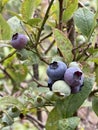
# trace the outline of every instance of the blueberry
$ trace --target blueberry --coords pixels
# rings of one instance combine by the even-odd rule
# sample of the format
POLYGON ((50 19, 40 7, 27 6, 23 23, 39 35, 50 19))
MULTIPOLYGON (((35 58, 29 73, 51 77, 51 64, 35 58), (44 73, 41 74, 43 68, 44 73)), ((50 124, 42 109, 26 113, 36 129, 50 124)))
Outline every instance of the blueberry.
POLYGON ((55 82, 52 87, 54 93, 60 94, 59 95, 59 96, 63 95, 61 96, 65 97, 69 96, 71 92, 71 88, 70 87, 67 83, 62 80, 59 80, 55 82))
POLYGON ((80 92, 82 87, 83 87, 84 84, 81 85, 73 87, 71 87, 71 93, 75 94, 76 93, 80 92))
POLYGON ((27 37, 23 34, 19 34, 17 33, 12 36, 11 44, 13 47, 14 48, 18 50, 20 50, 24 48, 28 41, 27 37))
POLYGON ((41 107, 45 104, 46 100, 41 96, 38 95, 38 96, 34 98, 34 106, 37 107, 41 107))
POLYGON ((72 87, 81 86, 83 84, 84 76, 80 68, 76 67, 69 67, 66 71, 64 75, 64 79, 67 84, 72 88, 72 87))
POLYGON ((64 79, 64 74, 67 68, 66 64, 64 62, 60 61, 55 61, 49 65, 47 69, 47 74, 49 78, 53 81, 55 81, 59 80, 64 79))
POLYGON ((70 67, 80 67, 80 64, 74 61, 70 63, 69 66, 70 67))

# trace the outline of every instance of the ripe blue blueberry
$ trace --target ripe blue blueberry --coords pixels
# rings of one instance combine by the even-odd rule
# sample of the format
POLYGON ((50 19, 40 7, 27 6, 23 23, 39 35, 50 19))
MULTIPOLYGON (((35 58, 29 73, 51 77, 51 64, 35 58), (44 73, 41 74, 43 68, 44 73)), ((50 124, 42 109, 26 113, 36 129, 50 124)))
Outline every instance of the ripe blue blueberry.
POLYGON ((47 69, 47 74, 49 78, 53 81, 55 81, 59 80, 64 79, 64 74, 67 68, 66 64, 64 62, 60 61, 55 61, 49 65, 47 69))
POLYGON ((84 84, 81 84, 81 85, 73 87, 71 87, 71 93, 73 93, 73 94, 78 92, 81 91, 81 87, 82 88, 84 84))
POLYGON ((23 34, 19 34, 17 33, 12 36, 11 44, 13 47, 14 48, 18 50, 20 50, 24 48, 28 41, 27 37, 23 34))
MULTIPOLYGON (((69 67, 66 71, 64 75, 64 79, 65 81, 71 88, 76 87, 76 89, 78 89, 77 85, 78 86, 84 85, 83 84, 84 76, 80 68, 76 67, 69 67)), ((78 91, 79 90, 77 90, 77 91, 78 91)))

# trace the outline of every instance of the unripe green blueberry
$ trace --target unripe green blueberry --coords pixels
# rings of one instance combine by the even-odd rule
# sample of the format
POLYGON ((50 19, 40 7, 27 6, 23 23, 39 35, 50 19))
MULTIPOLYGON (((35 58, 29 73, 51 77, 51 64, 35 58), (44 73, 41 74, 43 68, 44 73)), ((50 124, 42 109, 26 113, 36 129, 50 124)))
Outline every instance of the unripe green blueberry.
POLYGON ((23 34, 19 34, 17 33, 12 36, 11 44, 13 47, 14 48, 18 50, 20 50, 24 48, 28 41, 28 38, 23 34))
POLYGON ((70 67, 80 67, 79 63, 76 62, 74 61, 70 63, 69 66, 70 67))
POLYGON ((86 41, 85 37, 82 35, 78 35, 76 39, 76 42, 79 44, 84 44, 86 41))
POLYGON ((6 114, 4 114, 2 118, 2 122, 5 126, 10 125, 12 125, 14 122, 13 118, 6 114))
POLYGON ((56 101, 61 98, 65 96, 63 94, 63 96, 58 93, 52 91, 48 91, 50 92, 47 92, 45 97, 48 103, 48 101, 54 101, 52 102, 56 101))
POLYGON ((71 90, 69 85, 65 82, 63 80, 59 80, 55 82, 52 87, 53 92, 58 94, 58 95, 66 97, 70 95, 71 94, 71 90))
POLYGON ((10 108, 8 111, 9 116, 13 118, 18 117, 20 114, 20 112, 18 108, 14 107, 15 108, 10 108))
POLYGON ((84 4, 86 7, 90 6, 90 1, 85 1, 84 4))
POLYGON ((37 107, 41 107, 45 104, 46 100, 42 97, 41 96, 37 96, 34 100, 34 106, 37 107))

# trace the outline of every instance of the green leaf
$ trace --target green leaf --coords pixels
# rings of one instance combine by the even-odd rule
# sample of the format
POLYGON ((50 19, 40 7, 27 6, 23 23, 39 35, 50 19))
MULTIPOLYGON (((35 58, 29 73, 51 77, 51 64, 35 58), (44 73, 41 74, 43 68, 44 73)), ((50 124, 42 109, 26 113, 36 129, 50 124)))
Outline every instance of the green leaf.
POLYGON ((77 110, 83 103, 90 93, 92 89, 94 83, 94 79, 92 78, 86 78, 85 76, 84 85, 85 86, 83 86, 81 91, 75 94, 72 94, 63 101, 64 100, 60 101, 57 102, 57 106, 56 106, 58 109, 59 110, 62 112, 62 116, 65 118, 66 116, 67 118, 73 116, 73 115, 77 110))
POLYGON ((92 105, 92 107, 97 116, 98 116, 98 96, 94 95, 96 96, 93 96, 92 105))
POLYGON ((88 37, 89 36, 92 29, 94 25, 94 15, 91 11, 84 7, 85 8, 80 8, 75 12, 74 16, 74 20, 77 27, 79 28, 83 35, 87 36, 88 37))
POLYGON ((76 130, 74 129, 78 126, 80 119, 81 118, 75 117, 72 117, 68 118, 59 120, 57 126, 58 124, 58 130, 76 130))
POLYGON ((32 9, 33 5, 33 1, 35 0, 25 0, 22 2, 22 6, 21 10, 22 16, 24 19, 26 21, 31 18, 32 13, 33 11, 33 7, 32 9))
POLYGON ((52 5, 50 12, 50 14, 52 14, 53 19, 57 21, 59 17, 59 12, 58 7, 59 9, 59 3, 58 2, 54 2, 52 5))
POLYGON ((20 23, 20 20, 15 16, 13 17, 11 17, 7 22, 9 25, 12 31, 11 32, 12 35, 18 32, 21 33, 23 33, 23 29, 20 23))
POLYGON ((37 56, 36 52, 27 51, 28 53, 28 58, 29 64, 35 64, 40 62, 38 61, 40 61, 38 56, 37 56))
POLYGON ((27 75, 28 71, 27 66, 23 64, 15 64, 17 65, 13 65, 13 67, 5 69, 7 70, 7 71, 15 82, 19 83, 25 79, 27 75))
POLYGON ((69 20, 70 19, 77 8, 78 6, 78 0, 68 0, 64 1, 65 3, 65 10, 63 14, 63 21, 65 22, 69 20))
POLYGON ((2 119, 2 123, 6 124, 6 126, 11 126, 14 122, 14 120, 15 119, 11 118, 7 113, 3 115, 2 119))
POLYGON ((11 106, 12 105, 16 107, 20 110, 23 110, 24 106, 20 101, 15 98, 11 96, 7 96, 0 98, 0 102, 1 106, 0 104, 0 109, 2 109, 2 110, 8 106, 11 106))
POLYGON ((50 129, 57 130, 57 126, 58 128, 57 123, 59 122, 56 122, 60 119, 62 119, 62 116, 60 110, 58 111, 56 107, 49 113, 48 118, 46 125, 46 130, 52 130, 50 129))
POLYGON ((22 16, 24 19, 26 21, 30 19, 35 8, 40 4, 41 0, 24 0, 22 3, 21 12, 22 16))
POLYGON ((39 18, 32 18, 34 19, 30 19, 27 21, 27 25, 28 24, 33 27, 33 26, 37 26, 41 21, 41 19, 39 18))
POLYGON ((74 130, 78 124, 80 120, 78 117, 74 117, 66 118, 67 119, 64 118, 63 120, 62 116, 61 112, 62 113, 59 109, 59 112, 58 109, 55 107, 49 114, 48 119, 46 125, 46 130, 52 130, 50 129, 57 130, 74 130))
POLYGON ((13 16, 12 18, 15 16, 20 20, 22 21, 23 20, 22 16, 21 16, 15 12, 11 11, 12 10, 7 10, 7 12, 13 16))
POLYGON ((11 33, 10 27, 6 21, 2 16, 0 13, 0 39, 5 40, 6 40, 10 39, 11 33))
POLYGON ((63 56, 63 57, 67 63, 72 61, 73 57, 72 52, 72 45, 68 38, 67 39, 66 35, 63 34, 60 30, 56 29, 53 30, 54 34, 54 37, 56 41, 57 45, 57 46, 62 54, 63 56))

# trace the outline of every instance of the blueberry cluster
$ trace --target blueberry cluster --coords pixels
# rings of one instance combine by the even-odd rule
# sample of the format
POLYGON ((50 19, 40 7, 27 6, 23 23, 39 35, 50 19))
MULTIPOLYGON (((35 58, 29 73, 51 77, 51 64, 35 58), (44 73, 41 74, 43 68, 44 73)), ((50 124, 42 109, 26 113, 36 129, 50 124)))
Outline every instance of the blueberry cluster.
POLYGON ((48 81, 48 86, 51 91, 52 91, 53 84, 58 81, 61 80, 62 80, 70 87, 71 91, 71 93, 76 93, 80 91, 83 85, 84 77, 83 73, 76 63, 74 64, 76 65, 72 65, 72 62, 69 66, 68 68, 67 66, 64 62, 60 61, 55 61, 50 64, 49 65, 47 69, 47 74, 49 78, 48 81))

